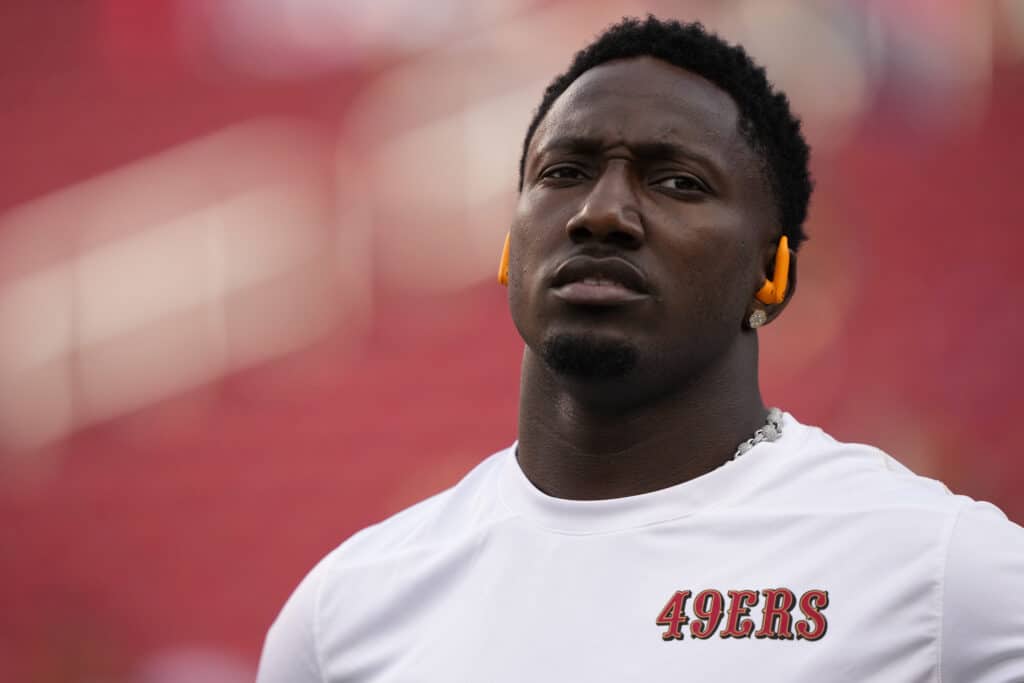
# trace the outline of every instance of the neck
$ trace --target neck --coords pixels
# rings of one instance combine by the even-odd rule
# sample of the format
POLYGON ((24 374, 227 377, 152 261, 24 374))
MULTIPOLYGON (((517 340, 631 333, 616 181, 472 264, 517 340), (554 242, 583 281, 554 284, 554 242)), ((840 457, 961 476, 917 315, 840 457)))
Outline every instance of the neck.
POLYGON ((767 411, 761 399, 757 378, 757 344, 755 335, 747 335, 713 363, 668 390, 646 395, 631 381, 598 386, 560 377, 529 349, 525 351, 521 385, 518 460, 526 476, 543 492, 558 498, 585 500, 619 498, 665 488, 695 478, 720 466, 734 455, 738 445, 765 423, 767 411))

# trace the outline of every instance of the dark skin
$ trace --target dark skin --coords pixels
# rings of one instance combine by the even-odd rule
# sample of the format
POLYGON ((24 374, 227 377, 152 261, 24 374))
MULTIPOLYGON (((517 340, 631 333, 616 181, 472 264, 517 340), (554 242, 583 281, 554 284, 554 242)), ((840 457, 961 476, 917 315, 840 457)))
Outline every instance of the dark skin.
POLYGON ((509 297, 512 317, 526 344, 522 367, 518 459, 527 477, 544 493, 566 499, 607 499, 646 493, 690 480, 716 468, 733 456, 737 445, 765 423, 767 412, 759 390, 757 334, 746 323, 754 309, 765 310, 770 322, 782 311, 795 289, 795 258, 791 261, 789 290, 783 304, 764 305, 753 297, 770 272, 782 226, 759 158, 739 132, 737 106, 728 94, 701 77, 652 57, 611 61, 585 73, 558 98, 537 130, 527 152, 524 182, 512 228, 509 297), (580 255, 624 258, 644 275, 646 291, 634 301, 615 305, 581 304, 558 296, 554 275, 567 258, 580 255), (568 336, 584 345, 629 347, 636 359, 628 371, 612 377, 582 377, 554 369, 544 356, 545 342, 568 336))

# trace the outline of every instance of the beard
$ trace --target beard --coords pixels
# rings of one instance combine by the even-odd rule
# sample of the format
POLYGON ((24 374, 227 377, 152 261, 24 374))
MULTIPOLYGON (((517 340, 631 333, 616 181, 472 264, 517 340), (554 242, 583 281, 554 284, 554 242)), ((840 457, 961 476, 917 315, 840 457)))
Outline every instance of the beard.
POLYGON ((638 351, 634 346, 622 341, 606 340, 587 335, 560 334, 547 339, 542 345, 541 356, 545 362, 555 373, 575 379, 586 380, 606 380, 619 378, 628 374, 637 365, 638 351))

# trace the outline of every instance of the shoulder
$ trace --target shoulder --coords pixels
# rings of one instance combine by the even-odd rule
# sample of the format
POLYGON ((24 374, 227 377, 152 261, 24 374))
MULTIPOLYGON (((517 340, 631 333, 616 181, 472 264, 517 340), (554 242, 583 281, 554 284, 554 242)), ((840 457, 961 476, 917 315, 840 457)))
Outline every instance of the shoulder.
POLYGON ((914 509, 952 516, 969 498, 955 495, 940 481, 917 475, 883 450, 866 444, 839 441, 820 428, 801 424, 787 414, 787 426, 797 433, 796 444, 782 466, 793 483, 825 510, 914 509))
POLYGON ((981 682, 1024 680, 1024 528, 1009 521, 1001 511, 989 504, 970 501, 960 507, 949 537, 942 588, 943 620, 942 645, 942 679, 951 681, 966 680, 981 682))
POLYGON ((790 429, 784 448, 762 452, 756 491, 751 500, 761 508, 783 513, 790 512, 815 516, 828 521, 837 529, 841 527, 860 529, 866 537, 912 547, 920 541, 932 549, 936 563, 941 563, 947 552, 962 553, 956 540, 967 530, 979 527, 1001 529, 1000 533, 1013 537, 1021 531, 995 507, 952 492, 942 482, 916 474, 885 452, 872 446, 839 441, 819 428, 803 425, 787 414, 784 426, 790 429))
POLYGON ((499 495, 499 478, 509 459, 514 457, 514 446, 488 456, 453 486, 353 535, 334 551, 338 563, 352 562, 364 557, 379 557, 398 552, 405 552, 446 542, 474 533, 510 516, 499 495))
POLYGON ((941 625, 939 639, 941 656, 940 677, 942 681, 969 681, 981 683, 1024 680, 1024 528, 1008 520, 1005 514, 993 505, 953 493, 941 482, 917 475, 881 449, 861 444, 840 442, 818 428, 801 425, 793 419, 791 428, 799 437, 796 447, 778 455, 791 456, 791 462, 775 466, 790 477, 792 495, 802 492, 808 507, 836 522, 863 527, 879 549, 890 556, 898 568, 900 554, 918 553, 914 561, 929 567, 930 584, 935 587, 936 609, 941 625))
POLYGON ((261 656, 258 683, 320 683, 324 678, 324 636, 332 635, 337 639, 343 626, 357 624, 366 602, 359 597, 378 593, 380 578, 398 567, 414 566, 421 573, 429 570, 430 562, 425 559, 439 555, 437 549, 465 544, 466 540, 510 516, 500 499, 497 478, 514 450, 510 448, 486 458, 453 487, 406 509, 379 523, 358 532, 325 556, 304 578, 289 598, 268 632, 261 656), (343 609, 348 618, 345 625, 332 620, 327 635, 320 615, 343 609))

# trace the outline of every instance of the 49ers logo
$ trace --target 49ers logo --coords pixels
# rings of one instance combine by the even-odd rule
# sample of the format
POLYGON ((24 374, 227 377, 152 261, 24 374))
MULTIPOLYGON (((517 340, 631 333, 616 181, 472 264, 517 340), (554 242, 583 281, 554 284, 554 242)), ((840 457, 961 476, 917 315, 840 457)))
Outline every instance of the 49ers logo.
POLYGON ((760 590, 727 590, 727 600, 720 591, 712 589, 703 590, 694 597, 691 607, 693 620, 688 613, 687 608, 691 590, 676 591, 658 615, 656 625, 668 627, 661 635, 664 641, 682 640, 687 630, 694 639, 709 639, 717 632, 721 638, 794 639, 813 641, 821 639, 826 634, 827 622, 823 613, 829 603, 828 592, 820 589, 807 590, 798 598, 788 587, 760 590), (757 624, 751 613, 761 602, 763 596, 763 603, 757 624), (794 621, 793 611, 796 606, 804 617, 794 621))

